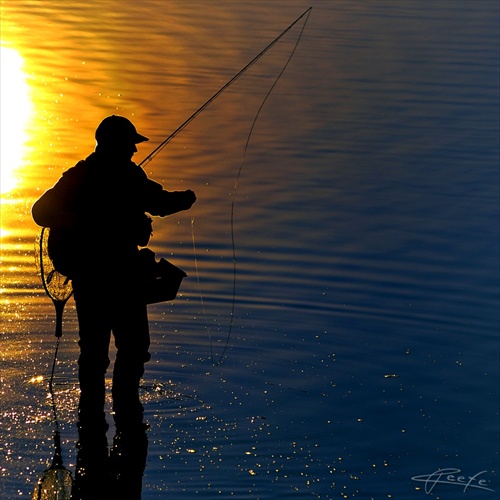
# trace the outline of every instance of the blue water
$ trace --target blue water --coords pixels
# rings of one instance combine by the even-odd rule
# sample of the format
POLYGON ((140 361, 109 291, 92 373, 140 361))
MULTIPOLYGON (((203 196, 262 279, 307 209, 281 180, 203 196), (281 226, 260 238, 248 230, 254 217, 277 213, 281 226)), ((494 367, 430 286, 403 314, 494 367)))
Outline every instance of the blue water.
MULTIPOLYGON (((500 490, 499 435, 499 111, 499 4, 495 1, 316 1, 296 52, 258 118, 242 165, 240 161, 256 111, 294 46, 297 28, 205 111, 145 168, 149 175, 172 189, 194 188, 199 200, 191 212, 156 222, 151 248, 186 270, 188 275, 175 302, 150 306, 152 360, 147 367, 142 391, 149 428, 148 462, 143 480, 143 499, 240 498, 306 498, 416 499, 496 498, 500 490), (459 469, 466 478, 481 473, 469 489, 447 481, 426 492, 425 484, 411 479, 445 468, 459 469), (234 276, 231 228, 234 232, 236 263, 234 276)), ((43 103, 52 140, 36 147, 25 175, 43 190, 93 147, 91 135, 100 116, 117 112, 130 116, 151 140, 137 155, 138 162, 310 5, 302 1, 250 2, 165 2, 146 0, 133 4, 111 1, 97 11, 85 1, 22 5, 6 2, 7 39, 21 21, 29 28, 50 20, 53 37, 36 42, 29 30, 18 37, 27 57, 43 61, 32 76, 34 82, 49 81, 53 92, 67 97, 43 103), (59 65, 53 51, 65 57, 59 65)), ((31 263, 36 230, 28 210, 37 193, 27 188, 11 194, 12 206, 1 210, 17 210, 12 227, 19 232, 2 241, 2 285, 9 300, 3 302, 2 347, 1 498, 11 499, 29 495, 38 475, 51 460, 53 427, 45 382, 53 360, 53 307, 41 290, 31 263), (33 375, 44 375, 45 383, 29 383, 33 375)), ((73 305, 69 303, 56 375, 65 466, 75 470, 77 328, 73 305)))

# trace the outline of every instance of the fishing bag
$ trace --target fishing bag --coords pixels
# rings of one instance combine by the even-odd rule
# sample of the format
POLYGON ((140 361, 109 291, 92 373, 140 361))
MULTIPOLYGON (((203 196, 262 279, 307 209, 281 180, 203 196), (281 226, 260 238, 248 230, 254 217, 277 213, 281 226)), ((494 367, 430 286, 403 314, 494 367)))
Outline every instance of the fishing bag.
POLYGON ((144 248, 139 251, 139 267, 142 277, 142 285, 143 296, 146 304, 152 304, 162 302, 175 300, 182 281, 187 275, 183 270, 163 258, 156 262, 156 257, 154 252, 148 248, 144 248))

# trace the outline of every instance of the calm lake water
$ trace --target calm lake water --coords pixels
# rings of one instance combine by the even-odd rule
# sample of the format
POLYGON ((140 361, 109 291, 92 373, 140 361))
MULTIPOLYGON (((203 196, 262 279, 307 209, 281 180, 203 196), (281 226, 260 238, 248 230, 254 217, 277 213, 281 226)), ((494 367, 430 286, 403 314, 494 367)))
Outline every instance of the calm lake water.
MULTIPOLYGON (((39 475, 52 462, 54 426, 48 388, 55 346, 53 305, 43 292, 34 264, 34 242, 39 230, 30 217, 31 205, 64 171, 93 150, 95 127, 106 114, 127 115, 151 141, 139 146, 138 163, 312 4, 312 12, 293 58, 258 117, 243 163, 242 154, 257 110, 289 57, 303 24, 299 24, 175 138, 144 170, 170 190, 192 188, 199 197, 192 211, 155 221, 151 248, 188 272, 176 301, 150 306, 152 353, 142 387, 150 443, 143 485, 143 499, 310 499, 496 498, 500 490, 499 425, 499 3, 495 1, 351 0, 275 1, 24 1, 2 0, 2 109, 0 498, 29 498, 39 475), (454 478, 436 482, 416 480, 441 469, 455 469, 454 478), (236 261, 233 271, 231 203, 236 261)), ((76 457, 77 325, 73 301, 68 302, 56 373, 56 396, 65 467, 74 472, 76 457)), ((106 280, 96 275, 96 294, 105 293, 106 280)))

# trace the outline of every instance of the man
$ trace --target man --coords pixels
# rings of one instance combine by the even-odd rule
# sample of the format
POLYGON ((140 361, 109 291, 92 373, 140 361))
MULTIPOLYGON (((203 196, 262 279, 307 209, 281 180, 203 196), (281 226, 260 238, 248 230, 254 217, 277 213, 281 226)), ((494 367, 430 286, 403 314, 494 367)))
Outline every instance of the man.
POLYGON ((117 351, 113 374, 113 412, 117 429, 142 427, 143 410, 138 391, 140 380, 144 372, 144 364, 151 358, 148 349, 150 344, 146 303, 141 286, 141 271, 138 246, 146 246, 151 232, 151 220, 146 214, 163 217, 190 208, 197 199, 192 190, 168 192, 161 185, 149 179, 144 171, 130 160, 137 151, 136 144, 149 140, 137 132, 135 126, 125 117, 113 115, 104 119, 97 128, 95 135, 97 146, 92 154, 64 173, 57 183, 35 203, 32 210, 33 218, 38 225, 50 228, 49 247, 56 268, 72 279, 79 326, 79 380, 80 386, 79 427, 91 431, 107 428, 104 412, 105 390, 105 374, 109 364, 109 345, 112 331, 117 351))

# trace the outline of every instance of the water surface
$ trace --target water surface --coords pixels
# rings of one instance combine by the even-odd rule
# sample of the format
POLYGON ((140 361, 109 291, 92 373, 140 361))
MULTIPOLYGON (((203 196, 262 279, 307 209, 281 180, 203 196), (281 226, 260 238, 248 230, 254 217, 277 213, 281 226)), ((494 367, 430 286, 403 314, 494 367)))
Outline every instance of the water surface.
MULTIPOLYGON (((7 101, 26 111, 2 116, 1 294, 2 418, 0 423, 2 498, 28 497, 40 472, 51 462, 53 422, 47 387, 55 347, 53 307, 41 288, 34 265, 34 241, 39 229, 31 220, 30 205, 68 168, 93 151, 95 127, 106 114, 127 115, 151 141, 139 147, 138 162, 312 4, 313 10, 297 50, 258 118, 242 165, 243 152, 256 112, 292 50, 300 30, 299 25, 183 131, 144 170, 168 189, 194 188, 199 199, 192 211, 156 221, 151 248, 189 273, 175 302, 150 306, 152 356, 142 388, 150 430, 148 460, 143 482, 143 499, 170 498, 426 498, 424 484, 411 479, 444 468, 459 468, 466 477, 479 473, 489 490, 438 483, 432 492, 439 499, 456 499, 469 493, 491 499, 499 492, 499 95, 499 11, 498 2, 344 1, 162 2, 158 0, 90 2, 2 2, 2 114, 7 101), (11 56, 22 60, 21 83, 11 84, 5 61, 11 56), (231 228, 232 201, 236 260, 235 294, 231 228)), ((65 465, 74 471, 76 457, 77 325, 72 302, 66 308, 63 342, 58 355, 57 396, 65 465)), ((105 289, 105 281, 96 275, 96 290, 105 289)))

